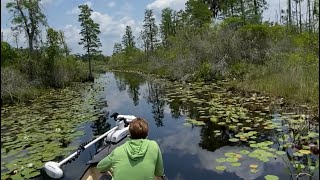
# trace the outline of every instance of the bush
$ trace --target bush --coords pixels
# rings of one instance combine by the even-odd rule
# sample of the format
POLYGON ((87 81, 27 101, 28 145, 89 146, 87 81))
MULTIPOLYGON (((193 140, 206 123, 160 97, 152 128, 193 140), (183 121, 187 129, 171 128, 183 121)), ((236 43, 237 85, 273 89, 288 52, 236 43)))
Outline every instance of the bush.
POLYGON ((1 67, 1 98, 2 102, 7 102, 11 103, 16 102, 22 102, 31 99, 35 98, 38 94, 38 90, 28 82, 27 77, 26 75, 21 73, 17 70, 12 68, 6 67, 1 67))
POLYGON ((5 42, 1 42, 1 66, 5 65, 9 63, 17 57, 17 53, 15 51, 10 45, 9 43, 5 42))
POLYGON ((60 88, 68 86, 72 82, 82 82, 86 80, 88 72, 88 68, 87 63, 85 63, 81 61, 76 60, 75 57, 69 56, 67 57, 56 60, 54 70, 54 87, 56 87, 60 88))

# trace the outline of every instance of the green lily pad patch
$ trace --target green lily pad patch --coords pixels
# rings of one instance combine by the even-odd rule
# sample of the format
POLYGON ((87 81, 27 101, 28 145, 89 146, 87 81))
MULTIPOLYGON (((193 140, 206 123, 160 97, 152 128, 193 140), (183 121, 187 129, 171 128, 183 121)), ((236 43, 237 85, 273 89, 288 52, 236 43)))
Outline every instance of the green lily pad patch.
POLYGON ((226 167, 224 166, 216 166, 216 170, 222 171, 226 170, 226 167))
POLYGON ((264 176, 266 180, 279 180, 279 178, 277 176, 273 175, 267 175, 265 176, 264 176))

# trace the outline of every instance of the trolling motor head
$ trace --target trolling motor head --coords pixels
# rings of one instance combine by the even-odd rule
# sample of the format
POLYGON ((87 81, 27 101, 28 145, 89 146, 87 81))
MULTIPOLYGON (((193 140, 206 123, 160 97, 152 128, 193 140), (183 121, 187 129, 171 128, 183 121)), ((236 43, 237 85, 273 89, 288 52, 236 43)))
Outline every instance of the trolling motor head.
POLYGON ((127 118, 122 117, 122 116, 118 118, 119 114, 119 113, 116 112, 114 113, 109 117, 114 118, 115 121, 119 120, 117 121, 121 122, 119 121, 124 121, 125 125, 126 128, 129 124, 126 119, 127 118))
POLYGON ((45 162, 44 169, 48 176, 52 177, 50 178, 58 179, 62 177, 63 176, 63 172, 59 166, 60 166, 59 163, 51 161, 50 161, 46 163, 45 162))
POLYGON ((114 113, 109 117, 114 118, 114 120, 116 120, 119 114, 119 113, 116 112, 114 113))

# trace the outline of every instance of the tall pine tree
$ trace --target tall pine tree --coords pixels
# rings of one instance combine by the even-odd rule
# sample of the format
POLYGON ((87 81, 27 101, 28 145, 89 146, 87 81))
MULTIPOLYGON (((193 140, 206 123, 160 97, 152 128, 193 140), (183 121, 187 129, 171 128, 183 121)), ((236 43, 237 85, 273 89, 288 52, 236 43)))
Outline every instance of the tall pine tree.
POLYGON ((148 8, 145 12, 145 16, 144 21, 143 30, 141 33, 141 38, 143 41, 143 47, 144 45, 145 52, 153 51, 155 48, 155 46, 158 41, 157 37, 158 33, 158 28, 156 24, 155 23, 155 19, 153 13, 153 11, 149 9, 148 8))
POLYGON ((125 33, 123 36, 122 41, 122 45, 123 47, 125 52, 129 52, 131 50, 135 48, 135 44, 134 40, 135 36, 133 36, 132 30, 130 26, 126 26, 125 33))
POLYGON ((80 40, 79 45, 83 45, 83 47, 87 52, 87 56, 89 60, 89 73, 88 80, 93 81, 92 69, 91 64, 91 55, 95 55, 101 52, 97 49, 101 46, 100 40, 98 36, 100 33, 99 27, 100 25, 99 24, 94 22, 92 18, 90 17, 91 15, 92 9, 88 7, 90 6, 86 5, 80 5, 79 8, 81 12, 78 19, 81 24, 82 29, 81 30, 80 35, 82 35, 81 42, 80 40))
POLYGON ((162 10, 162 17, 160 27, 161 36, 163 45, 166 47, 168 45, 167 41, 170 36, 174 36, 176 31, 175 32, 175 27, 174 20, 175 22, 174 16, 174 12, 173 10, 169 8, 166 8, 162 10))

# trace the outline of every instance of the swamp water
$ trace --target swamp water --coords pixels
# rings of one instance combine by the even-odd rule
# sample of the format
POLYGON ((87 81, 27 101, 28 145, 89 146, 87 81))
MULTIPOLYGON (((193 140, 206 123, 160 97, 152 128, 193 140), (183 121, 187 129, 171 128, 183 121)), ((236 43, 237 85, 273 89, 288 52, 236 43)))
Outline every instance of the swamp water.
MULTIPOLYGON (((307 107, 302 108, 298 111, 285 111, 268 97, 256 94, 244 95, 224 89, 224 82, 206 84, 202 83, 186 84, 176 83, 143 77, 136 74, 119 72, 102 74, 92 85, 83 85, 61 90, 56 90, 28 104, 2 107, 1 112, 1 178, 24 179, 34 178, 39 179, 47 179, 40 170, 44 163, 51 160, 59 161, 77 149, 80 144, 88 141, 114 126, 114 121, 109 117, 112 113, 129 114, 145 118, 149 124, 149 134, 148 138, 157 141, 162 151, 166 176, 170 179, 286 179, 299 176, 303 179, 308 179, 311 174, 315 179, 319 179, 319 125, 311 123, 307 107)), ((86 167, 86 163, 94 153, 96 146, 85 151, 74 161, 63 167, 65 179, 78 179, 86 167)))

